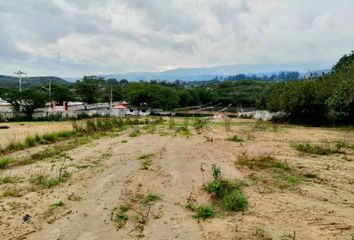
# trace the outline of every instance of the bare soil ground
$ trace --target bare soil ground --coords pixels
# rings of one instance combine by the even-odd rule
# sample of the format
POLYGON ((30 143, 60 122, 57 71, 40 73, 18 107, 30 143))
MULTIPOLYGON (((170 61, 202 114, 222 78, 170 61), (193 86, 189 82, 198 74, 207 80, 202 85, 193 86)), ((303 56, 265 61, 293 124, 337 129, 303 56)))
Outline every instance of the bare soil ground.
MULTIPOLYGON (((261 125, 250 120, 233 120, 230 131, 225 131, 223 124, 217 123, 212 127, 213 134, 206 127, 200 135, 190 127, 192 133, 190 137, 177 133, 166 126, 158 126, 155 134, 146 133, 141 127, 142 135, 130 138, 131 128, 117 136, 99 139, 78 147, 65 153, 67 157, 52 158, 22 166, 0 170, 0 177, 13 176, 17 178, 16 183, 0 184, 0 239, 76 239, 83 240, 116 239, 212 239, 307 239, 352 239, 354 232, 354 150, 348 147, 341 153, 323 156, 300 153, 291 146, 300 142, 332 144, 337 141, 344 141, 351 147, 354 143, 354 132, 337 129, 314 128, 283 125, 261 125), (193 199, 197 204, 211 203, 210 195, 202 189, 203 181, 201 165, 205 168, 204 177, 206 182, 212 178, 210 169, 213 162, 221 167, 223 175, 240 183, 249 203, 247 210, 240 212, 228 212, 218 211, 216 217, 205 220, 197 220, 186 206, 188 199, 193 199), (270 181, 263 181, 269 179, 269 173, 261 170, 255 170, 235 165, 235 161, 240 154, 252 156, 269 155, 287 163, 301 176, 300 182, 289 187, 279 188, 270 181), (71 174, 67 181, 48 189, 44 189, 34 184, 33 179, 36 174, 48 175, 54 178, 58 176, 61 168, 71 174), (115 219, 114 215, 118 207, 127 203, 131 204, 125 225, 115 219), (161 197, 146 207, 138 201, 145 198, 150 192, 161 197), (225 139, 236 134, 245 141, 242 142, 225 141, 225 139), (144 158, 151 160, 147 170, 142 168, 142 162, 144 158), (31 217, 30 221, 24 222, 23 218, 26 213, 31 217), (213 141, 208 141, 212 134, 213 141)), ((16 157, 27 152, 17 152, 16 157)))

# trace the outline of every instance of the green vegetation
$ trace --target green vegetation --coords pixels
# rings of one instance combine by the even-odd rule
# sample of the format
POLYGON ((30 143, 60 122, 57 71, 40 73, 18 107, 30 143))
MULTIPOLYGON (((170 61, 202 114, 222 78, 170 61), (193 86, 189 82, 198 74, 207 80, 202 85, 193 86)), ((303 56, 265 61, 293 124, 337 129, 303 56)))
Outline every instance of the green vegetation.
POLYGON ((159 195, 153 193, 149 193, 146 197, 141 200, 141 204, 145 207, 150 205, 151 203, 162 199, 161 198, 159 195))
POLYGON ((16 177, 10 176, 6 176, 4 177, 0 177, 0 184, 8 184, 17 182, 18 178, 16 177))
POLYGON ((186 205, 186 207, 191 210, 195 213, 193 216, 194 218, 203 219, 213 218, 216 214, 214 208, 210 205, 201 205, 197 206, 190 203, 186 205))
POLYGON ((292 168, 286 163, 278 160, 268 155, 251 157, 244 153, 244 154, 239 155, 237 161, 235 161, 235 164, 241 166, 247 166, 251 170, 257 171, 260 170, 264 170, 266 175, 266 176, 262 176, 258 179, 256 176, 252 175, 254 180, 260 180, 267 184, 272 184, 280 188, 286 188, 297 185, 302 181, 301 176, 296 170, 292 168), (270 179, 266 178, 268 174, 272 178, 270 179))
POLYGON ((227 138, 228 141, 239 142, 243 142, 244 140, 237 135, 234 135, 234 136, 227 138))
POLYGON ((224 209, 230 211, 240 211, 244 210, 247 206, 248 202, 246 198, 241 191, 238 185, 234 182, 230 180, 226 179, 221 176, 221 169, 214 164, 212 167, 213 176, 213 180, 205 184, 204 190, 211 194, 215 202, 224 209))
POLYGON ((259 100, 260 105, 273 112, 281 111, 285 113, 284 117, 291 122, 296 122, 320 125, 323 124, 340 123, 353 124, 354 116, 354 52, 342 57, 333 67, 331 72, 315 78, 311 76, 307 79, 292 81, 279 82, 269 87, 259 100))
MULTIPOLYGON (((353 124, 354 114, 354 52, 341 57, 330 73, 321 75, 312 74, 305 79, 301 79, 299 73, 293 72, 285 72, 262 77, 241 75, 217 78, 209 81, 189 82, 176 81, 172 82, 159 81, 141 82, 130 82, 126 80, 106 79, 95 76, 87 76, 73 84, 67 84, 61 80, 52 86, 52 98, 61 104, 65 101, 82 101, 88 103, 109 102, 112 89, 113 100, 126 100, 132 105, 141 107, 143 103, 152 108, 159 108, 167 110, 199 105, 201 103, 207 103, 211 106, 220 103, 220 107, 241 105, 266 109, 273 112, 280 112, 284 113, 281 118, 287 121, 319 125, 328 124, 353 124)), ((9 87, 0 89, 0 97, 11 103, 16 110, 26 113, 27 119, 31 119, 35 108, 42 108, 48 100, 47 92, 42 88, 48 86, 46 81, 41 87, 38 83, 35 87, 24 89, 21 94, 14 88, 13 83, 4 86, 9 87)), ((191 114, 196 117, 199 114, 191 114)), ((182 112, 177 114, 186 114, 182 112)))
POLYGON ((341 153, 340 148, 341 148, 340 146, 336 146, 338 147, 335 149, 328 147, 329 146, 314 145, 308 143, 306 144, 298 144, 294 145, 294 148, 299 151, 302 152, 311 154, 322 155, 328 155, 337 153, 341 153))
POLYGON ((0 158, 0 169, 4 169, 8 167, 8 166, 12 160, 12 159, 8 157, 3 157, 5 158, 0 158))
POLYGON ((145 154, 143 155, 138 158, 141 162, 140 163, 140 169, 143 170, 147 170, 151 167, 152 163, 152 159, 150 159, 156 155, 154 154, 145 154))
POLYGON ((222 204, 223 208, 232 211, 240 211, 244 209, 247 205, 248 203, 246 197, 238 190, 240 189, 234 189, 234 190, 224 196, 222 200, 222 204))
POLYGON ((49 205, 49 208, 52 209, 53 209, 64 206, 65 205, 63 201, 60 201, 49 205))
POLYGON ((37 186, 38 186, 43 189, 46 189, 54 187, 59 185, 67 180, 70 176, 71 175, 66 172, 63 172, 65 173, 61 176, 57 178, 49 178, 47 175, 39 174, 33 177, 32 176, 31 182, 37 186))
POLYGON ((137 129, 135 130, 129 134, 129 137, 136 137, 140 136, 141 133, 139 129, 137 129))

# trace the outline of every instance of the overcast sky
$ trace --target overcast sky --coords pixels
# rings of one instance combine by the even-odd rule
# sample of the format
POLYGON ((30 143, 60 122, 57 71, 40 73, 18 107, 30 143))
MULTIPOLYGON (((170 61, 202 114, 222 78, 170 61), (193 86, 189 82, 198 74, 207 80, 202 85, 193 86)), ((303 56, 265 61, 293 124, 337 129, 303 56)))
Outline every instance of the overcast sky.
POLYGON ((73 76, 102 73, 123 73, 137 71, 159 71, 181 67, 203 67, 247 63, 285 63, 309 61, 333 63, 342 55, 354 49, 354 0, 0 0, 0 74, 11 74, 16 70, 21 69, 32 75, 46 75, 73 76))

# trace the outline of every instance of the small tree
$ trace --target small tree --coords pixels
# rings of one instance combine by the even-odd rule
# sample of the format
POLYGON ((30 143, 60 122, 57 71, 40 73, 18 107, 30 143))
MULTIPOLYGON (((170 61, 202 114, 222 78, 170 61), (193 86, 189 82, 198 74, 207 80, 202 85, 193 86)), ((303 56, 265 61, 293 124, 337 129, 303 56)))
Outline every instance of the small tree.
POLYGON ((5 93, 2 97, 12 105, 15 111, 22 112, 24 112, 29 119, 32 119, 33 114, 35 110, 35 109, 44 107, 49 98, 47 94, 37 89, 28 89, 21 92, 13 91, 9 91, 5 93))

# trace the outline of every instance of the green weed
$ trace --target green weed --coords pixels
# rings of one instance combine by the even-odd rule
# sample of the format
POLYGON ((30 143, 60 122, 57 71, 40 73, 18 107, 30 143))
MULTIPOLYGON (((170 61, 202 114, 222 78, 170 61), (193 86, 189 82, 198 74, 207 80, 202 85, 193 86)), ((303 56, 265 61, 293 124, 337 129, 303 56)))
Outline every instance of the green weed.
POLYGON ((244 140, 239 137, 240 136, 235 135, 226 139, 229 141, 238 142, 243 142, 244 140))
POLYGON ((37 144, 37 140, 35 136, 27 136, 24 141, 24 146, 27 148, 35 146, 37 144))
POLYGON ((49 208, 52 209, 53 209, 64 206, 65 205, 63 201, 60 201, 49 205, 49 208))
POLYGON ((160 200, 161 200, 161 197, 158 195, 153 193, 149 193, 146 197, 141 200, 141 204, 146 207, 147 206, 148 206, 153 202, 160 200))
POLYGON ((294 148, 299 151, 301 152, 318 155, 328 155, 338 153, 340 153, 339 149, 333 149, 329 147, 325 146, 318 145, 314 145, 307 143, 305 144, 298 144, 294 145, 294 148))
POLYGON ((268 170, 267 172, 273 179, 274 184, 280 188, 284 188, 296 185, 300 183, 301 179, 300 174, 298 174, 296 170, 292 168, 285 162, 280 161, 268 155, 251 157, 244 153, 240 155, 239 154, 237 162, 236 160, 235 163, 236 165, 245 166, 252 170, 268 170))
POLYGON ((12 160, 12 159, 8 157, 3 157, 5 158, 1 158, 0 161, 0 169, 4 169, 8 167, 8 166, 12 160))
POLYGON ((61 178, 49 178, 48 176, 40 174, 36 176, 34 176, 31 180, 32 183, 38 186, 43 189, 46 189, 54 187, 59 185, 63 182, 65 182, 70 176, 66 171, 62 176, 61 178))
POLYGON ((6 177, 1 177, 0 180, 0 184, 8 184, 17 182, 18 178, 17 177, 9 176, 4 176, 6 177))
POLYGON ((242 193, 238 185, 234 182, 230 180, 226 179, 222 177, 220 168, 213 164, 212 169, 213 177, 214 179, 204 185, 204 190, 211 194, 215 202, 220 205, 224 209, 230 211, 242 211, 247 207, 248 203, 246 197, 242 193))
POLYGON ((245 196, 237 189, 236 189, 231 192, 225 195, 222 200, 222 204, 224 208, 224 209, 232 211, 240 211, 246 208, 248 202, 245 196))
POLYGON ((201 205, 197 206, 190 203, 186 207, 191 210, 195 213, 193 216, 194 218, 203 219, 213 218, 216 214, 214 209, 212 206, 208 205, 201 205))

